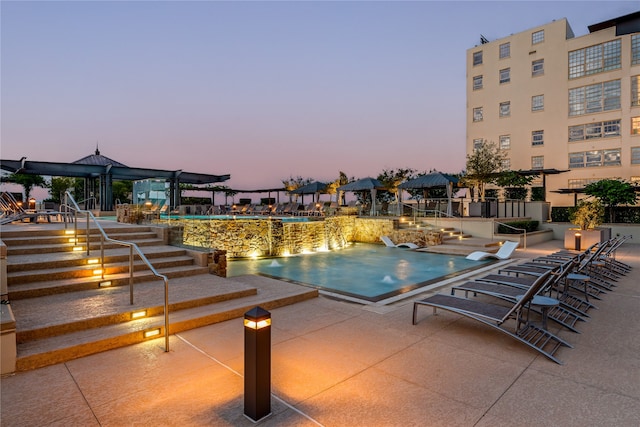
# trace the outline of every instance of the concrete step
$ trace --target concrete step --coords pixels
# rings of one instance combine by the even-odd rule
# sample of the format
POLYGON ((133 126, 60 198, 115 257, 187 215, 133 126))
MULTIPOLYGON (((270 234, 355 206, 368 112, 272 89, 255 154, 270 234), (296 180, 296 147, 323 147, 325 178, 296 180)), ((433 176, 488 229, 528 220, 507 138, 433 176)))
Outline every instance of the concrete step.
MULTIPOLYGON (((129 272, 124 273, 108 275, 103 279, 99 276, 74 278, 69 278, 61 280, 33 282, 27 282, 16 285, 9 286, 9 298, 11 301, 37 297, 59 293, 68 293, 89 290, 100 289, 102 283, 108 282, 111 288, 120 287, 129 285, 129 272)), ((208 267, 204 266, 195 266, 190 264, 185 266, 174 266, 157 270, 159 274, 166 276, 169 280, 180 278, 204 274, 208 274, 208 267)), ((162 280, 156 276, 148 268, 138 271, 136 271, 133 278, 133 283, 154 282, 158 282, 162 280)))
MULTIPOLYGON (((88 301, 98 310, 107 310, 105 306, 116 305, 105 314, 99 317, 95 312, 89 319, 97 325, 87 328, 84 324, 89 318, 71 315, 78 305, 87 305, 85 300, 65 301, 53 301, 61 295, 41 299, 37 305, 35 300, 17 301, 13 307, 16 318, 17 333, 19 337, 17 365, 17 371, 28 370, 66 361, 103 351, 145 341, 144 332, 155 329, 160 329, 160 337, 164 332, 164 322, 163 305, 158 298, 162 298, 162 285, 153 290, 155 296, 146 301, 139 295, 134 306, 128 305, 128 292, 115 292, 106 296, 98 295, 95 301, 88 301), (151 316, 131 321, 131 312, 147 309, 151 316), (50 317, 67 317, 74 320, 53 322, 50 317), (38 326, 31 324, 37 321, 52 322, 51 326, 38 326), (24 312, 40 313, 30 318, 24 312), (52 333, 48 334, 46 329, 51 329, 52 333), (38 306, 48 308, 38 310, 38 306)), ((226 279, 210 275, 203 275, 188 279, 170 281, 169 299, 170 303, 169 318, 169 330, 171 334, 239 317, 252 308, 258 305, 268 310, 316 297, 319 293, 314 289, 260 276, 247 276, 231 279, 226 279), (207 297, 192 297, 195 289, 202 291, 208 289, 212 293, 207 297), (235 292, 234 298, 226 298, 235 292)))
MULTIPOLYGON (((14 255, 10 257, 7 266, 7 272, 10 273, 21 271, 61 268, 79 266, 86 266, 90 260, 98 260, 100 252, 96 251, 92 251, 88 257, 84 251, 67 252, 49 253, 45 256, 21 255, 14 255)), ((177 257, 186 255, 187 251, 181 248, 162 245, 164 246, 151 246, 141 247, 143 254, 151 261, 156 258, 177 257)), ((110 250, 105 250, 105 264, 128 261, 130 252, 128 248, 121 247, 110 250)))

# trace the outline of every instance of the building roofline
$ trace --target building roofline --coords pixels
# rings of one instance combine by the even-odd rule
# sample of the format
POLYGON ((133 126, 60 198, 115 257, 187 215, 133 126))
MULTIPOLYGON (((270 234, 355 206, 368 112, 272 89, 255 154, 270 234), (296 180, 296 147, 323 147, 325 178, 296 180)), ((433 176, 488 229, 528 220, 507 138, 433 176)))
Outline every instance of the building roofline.
POLYGON ((590 33, 603 30, 624 23, 636 20, 640 20, 640 11, 636 12, 622 16, 610 19, 609 20, 587 26, 590 33))

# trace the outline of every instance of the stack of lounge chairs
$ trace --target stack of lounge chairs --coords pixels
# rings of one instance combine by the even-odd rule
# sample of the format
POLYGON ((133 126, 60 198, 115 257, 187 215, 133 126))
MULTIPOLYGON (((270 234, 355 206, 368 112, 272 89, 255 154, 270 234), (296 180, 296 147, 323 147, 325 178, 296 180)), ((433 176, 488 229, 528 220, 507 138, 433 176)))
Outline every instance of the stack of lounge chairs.
POLYGON ((597 308, 593 303, 593 299, 599 299, 615 288, 615 283, 620 277, 629 273, 632 267, 615 259, 616 250, 632 236, 623 236, 595 244, 583 252, 561 251, 525 262, 499 269, 497 274, 490 274, 452 287, 451 295, 437 294, 414 302, 413 325, 417 323, 418 306, 432 306, 435 315, 437 309, 446 310, 477 321, 508 335, 542 354, 557 363, 563 364, 554 354, 562 347, 572 347, 568 342, 547 329, 546 324, 547 319, 558 326, 558 330, 564 329, 580 334, 578 325, 589 318, 589 310, 597 308), (455 293, 464 293, 464 297, 455 293), (477 298, 481 294, 486 298, 477 298), (536 320, 542 320, 542 325, 536 320))

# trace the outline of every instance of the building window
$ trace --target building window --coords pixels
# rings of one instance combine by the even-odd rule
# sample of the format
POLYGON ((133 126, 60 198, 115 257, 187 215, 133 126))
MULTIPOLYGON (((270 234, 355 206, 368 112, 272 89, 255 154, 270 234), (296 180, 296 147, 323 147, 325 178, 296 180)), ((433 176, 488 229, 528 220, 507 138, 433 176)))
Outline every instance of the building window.
POLYGON ((640 106, 640 76, 632 76, 631 79, 631 105, 634 106, 640 106))
POLYGON ((473 109, 473 120, 474 122, 478 122, 483 120, 483 107, 477 107, 473 109))
POLYGON ((544 156, 532 156, 531 159, 531 168, 534 170, 539 170, 544 169, 544 156))
POLYGON ((542 130, 532 131, 532 146, 539 146, 544 145, 544 131, 542 130))
POLYGON ((640 34, 636 34, 631 36, 631 64, 633 65, 640 64, 640 34))
POLYGON ((575 88, 569 90, 569 115, 574 116, 605 111, 615 110, 621 108, 620 93, 621 95, 620 80, 614 80, 607 82, 599 83, 592 85, 575 88))
POLYGON ((510 44, 508 41, 507 43, 501 44, 500 43, 499 50, 499 58, 501 59, 510 57, 510 44))
POLYGON ((473 52, 473 66, 481 65, 483 62, 483 51, 473 52))
POLYGON ((479 149, 482 145, 483 143, 483 139, 481 138, 477 139, 474 139, 473 142, 473 149, 475 150, 479 149))
POLYGON ((569 168, 597 167, 606 166, 621 166, 620 153, 620 149, 611 149, 609 150, 597 150, 572 153, 569 154, 569 168))
POLYGON ((631 147, 631 164, 640 164, 640 147, 631 147))
POLYGON ((478 90, 483 88, 483 75, 473 76, 473 90, 478 90))
POLYGON ((569 78, 572 79, 584 76, 621 68, 621 39, 608 42, 569 52, 569 78))
POLYGON ((544 41, 544 30, 542 30, 532 33, 532 44, 536 44, 540 43, 544 41))
POLYGON ((544 110, 544 95, 535 95, 537 96, 532 96, 531 105, 531 111, 540 111, 544 110))
POLYGON ((631 120, 631 134, 634 135, 639 135, 640 133, 640 117, 632 117, 631 120))
POLYGON ((577 142, 597 138, 616 137, 621 135, 620 130, 620 119, 616 120, 599 122, 595 122, 587 124, 583 124, 569 127, 569 142, 577 142))
POLYGON ((506 101, 501 103, 500 104, 499 116, 502 117, 509 117, 510 115, 510 101, 506 101))
POLYGON ((510 81, 510 68, 507 68, 500 70, 499 74, 500 74, 499 78, 499 82, 500 84, 509 83, 510 81))
POLYGON ((532 76, 537 76, 544 75, 544 59, 542 59, 538 60, 532 61, 532 76))
POLYGON ((510 149, 510 135, 501 135, 499 138, 499 148, 502 150, 506 150, 510 149))
POLYGON ((510 159, 506 158, 508 159, 503 159, 501 165, 502 170, 504 170, 506 171, 511 169, 510 160, 510 159))

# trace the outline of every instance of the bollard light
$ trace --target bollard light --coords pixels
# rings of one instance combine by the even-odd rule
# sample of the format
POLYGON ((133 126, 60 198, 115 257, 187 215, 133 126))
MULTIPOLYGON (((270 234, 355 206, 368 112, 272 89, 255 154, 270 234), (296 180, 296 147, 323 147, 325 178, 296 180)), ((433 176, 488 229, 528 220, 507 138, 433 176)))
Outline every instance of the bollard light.
POLYGON ((244 403, 244 414, 255 422, 271 414, 271 383, 270 379, 271 365, 271 313, 258 306, 245 313, 244 320, 245 353, 244 368, 244 386, 245 390, 244 403))
POLYGON ((575 236, 575 242, 574 244, 576 252, 581 250, 581 234, 580 232, 576 232, 574 236, 575 236))

